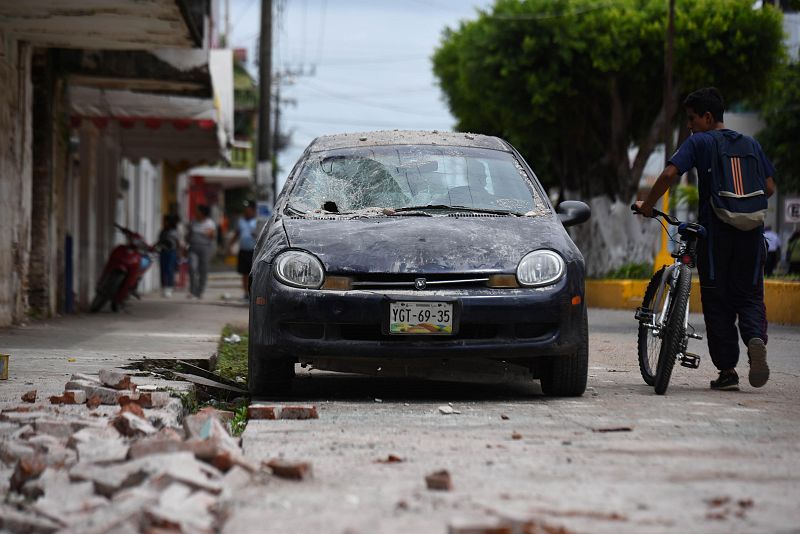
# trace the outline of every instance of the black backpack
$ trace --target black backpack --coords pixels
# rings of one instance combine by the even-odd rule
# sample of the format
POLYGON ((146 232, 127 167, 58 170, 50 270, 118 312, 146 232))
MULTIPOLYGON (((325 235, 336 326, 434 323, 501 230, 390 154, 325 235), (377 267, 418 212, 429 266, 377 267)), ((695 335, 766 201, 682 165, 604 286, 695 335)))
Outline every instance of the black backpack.
POLYGON ((711 173, 712 179, 710 200, 712 209, 720 220, 740 230, 747 231, 763 225, 767 211, 766 176, 755 141, 749 137, 731 130, 719 131, 709 131, 714 140, 714 149, 711 173))

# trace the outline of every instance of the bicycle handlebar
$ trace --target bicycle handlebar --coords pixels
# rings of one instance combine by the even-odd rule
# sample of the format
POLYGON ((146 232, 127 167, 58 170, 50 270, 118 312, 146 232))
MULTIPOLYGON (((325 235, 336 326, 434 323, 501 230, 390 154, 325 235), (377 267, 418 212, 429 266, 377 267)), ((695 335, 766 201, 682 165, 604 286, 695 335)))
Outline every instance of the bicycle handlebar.
MULTIPOLYGON (((678 226, 682 223, 678 219, 658 210, 653 207, 651 219, 659 216, 663 218, 667 223, 673 226, 678 226)), ((630 208, 635 214, 644 215, 634 203, 630 208)))

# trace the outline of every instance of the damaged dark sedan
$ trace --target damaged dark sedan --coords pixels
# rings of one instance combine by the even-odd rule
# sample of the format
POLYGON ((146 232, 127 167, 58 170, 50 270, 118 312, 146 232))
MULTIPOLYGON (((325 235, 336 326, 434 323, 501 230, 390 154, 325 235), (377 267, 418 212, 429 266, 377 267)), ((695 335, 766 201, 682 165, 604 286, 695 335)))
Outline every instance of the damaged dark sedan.
POLYGON ((498 376, 523 370, 527 379, 539 379, 545 395, 581 396, 586 388, 588 364, 587 310, 584 295, 584 259, 564 228, 588 220, 589 207, 571 200, 554 209, 530 167, 510 144, 496 137, 459 133, 392 131, 322 136, 312 142, 289 175, 272 216, 258 237, 252 270, 249 333, 249 389, 256 395, 280 395, 290 390, 297 362, 331 370, 391 376, 424 376, 436 379, 477 380, 476 369, 498 376))

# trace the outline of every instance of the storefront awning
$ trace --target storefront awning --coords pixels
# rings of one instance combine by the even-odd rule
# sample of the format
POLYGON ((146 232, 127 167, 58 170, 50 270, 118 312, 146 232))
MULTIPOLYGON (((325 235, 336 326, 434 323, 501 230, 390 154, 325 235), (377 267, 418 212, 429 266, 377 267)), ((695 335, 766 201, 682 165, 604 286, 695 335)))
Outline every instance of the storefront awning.
POLYGON ((211 163, 226 159, 233 129, 233 105, 232 54, 230 50, 212 50, 209 56, 209 69, 215 98, 200 98, 149 93, 126 90, 112 90, 72 84, 69 89, 71 116, 71 125, 77 128, 87 120, 100 130, 106 130, 118 140, 123 156, 135 161, 144 158, 193 164, 202 163, 211 163))

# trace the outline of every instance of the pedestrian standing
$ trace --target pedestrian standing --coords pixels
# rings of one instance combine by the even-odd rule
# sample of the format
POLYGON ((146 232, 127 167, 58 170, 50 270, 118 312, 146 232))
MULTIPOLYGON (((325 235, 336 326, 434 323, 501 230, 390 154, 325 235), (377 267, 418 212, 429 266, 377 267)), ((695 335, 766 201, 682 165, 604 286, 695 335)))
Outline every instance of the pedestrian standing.
POLYGON ((196 211, 196 219, 191 223, 188 240, 188 249, 190 280, 190 295, 200 299, 203 295, 206 285, 210 255, 215 242, 216 226, 209 216, 211 211, 207 205, 198 205, 196 211))
POLYGON ((158 245, 160 249, 160 267, 162 294, 163 298, 171 298, 175 283, 175 276, 178 260, 178 254, 181 247, 181 238, 179 228, 180 218, 176 215, 168 215, 164 217, 164 224, 159 236, 158 245))
POLYGON ((798 230, 793 233, 788 242, 787 251, 787 261, 789 264, 788 274, 800 275, 800 230, 798 230))
POLYGON ((767 254, 765 266, 765 276, 772 276, 775 268, 780 260, 781 254, 781 243, 780 238, 777 233, 773 231, 771 227, 767 226, 764 232, 764 237, 767 243, 767 254))
POLYGON ((724 127, 723 121, 724 101, 717 88, 709 87, 692 92, 684 102, 689 129, 692 133, 672 157, 644 200, 635 203, 644 216, 651 216, 653 206, 679 176, 695 167, 698 173, 699 207, 698 221, 707 229, 707 237, 698 244, 698 270, 709 351, 713 362, 719 371, 719 377, 709 384, 715 390, 739 390, 739 379, 735 369, 739 358, 739 346, 737 336, 737 318, 739 334, 746 345, 750 364, 749 381, 753 387, 762 387, 770 376, 766 358, 767 324, 763 293, 763 269, 766 253, 762 220, 756 213, 766 213, 766 198, 775 192, 774 169, 756 140, 724 127), (730 199, 756 201, 761 209, 757 212, 743 213, 720 209, 720 203, 730 199), (725 155, 734 152, 722 150, 722 147, 746 147, 751 157, 734 158, 723 165, 725 155), (734 191, 721 191, 722 175, 732 181, 734 191))
POLYGON ((243 215, 238 219, 237 228, 228 247, 229 253, 232 246, 238 241, 239 245, 239 249, 237 263, 237 272, 241 275, 244 298, 249 300, 249 275, 252 267, 254 248, 256 243, 257 233, 257 221, 255 207, 251 201, 245 201, 243 215))

